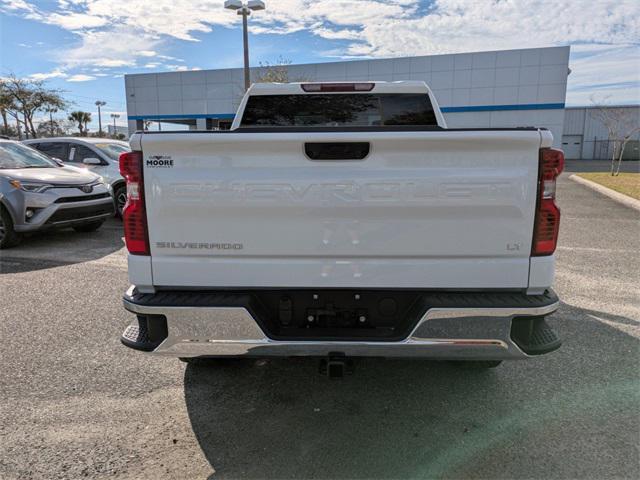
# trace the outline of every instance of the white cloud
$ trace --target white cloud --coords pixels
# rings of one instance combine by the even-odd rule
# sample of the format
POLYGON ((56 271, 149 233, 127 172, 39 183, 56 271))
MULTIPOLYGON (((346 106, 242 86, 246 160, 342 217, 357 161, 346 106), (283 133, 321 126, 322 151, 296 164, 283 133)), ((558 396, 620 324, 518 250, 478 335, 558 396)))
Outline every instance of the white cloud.
POLYGON ((52 14, 48 16, 46 24, 47 23, 59 26, 67 30, 79 30, 100 27, 105 25, 109 22, 108 18, 95 16, 89 14, 65 12, 64 14, 52 14))
POLYGON ((82 82, 94 80, 96 79, 96 77, 91 75, 81 74, 74 74, 76 75, 69 76, 67 79, 68 82, 82 82))
POLYGON ((467 2, 460 0, 438 0, 427 14, 410 18, 381 17, 376 21, 365 24, 359 42, 352 43, 346 50, 350 54, 381 56, 417 55, 517 48, 525 48, 582 42, 626 43, 636 41, 634 27, 637 32, 639 7, 636 2, 625 0, 609 0, 576 2, 567 1, 527 0, 467 2), (531 12, 545 12, 538 15, 531 12))
POLYGON ((4 9, 8 11, 16 11, 31 12, 35 9, 30 3, 24 0, 3 0, 0 6, 4 9))
POLYGON ((609 98, 614 103, 626 104, 637 103, 640 98, 640 53, 637 48, 626 46, 621 47, 597 45, 590 49, 583 47, 578 50, 576 57, 570 61, 571 73, 568 78, 567 91, 567 105, 587 105, 591 103, 592 97, 603 98, 609 98))
POLYGON ((35 73, 28 76, 31 80, 46 80, 54 78, 64 78, 68 76, 65 72, 60 69, 55 69, 50 72, 39 73, 35 73))
POLYGON ((93 30, 82 33, 82 41, 77 47, 58 53, 58 60, 70 67, 87 66, 107 67, 111 68, 132 67, 136 65, 137 52, 145 50, 151 43, 156 44, 159 40, 148 40, 125 27, 121 26, 108 30, 93 30))
MULTIPOLYGON (((630 67, 618 61, 607 62, 600 54, 626 48, 628 52, 638 49, 638 32, 640 28, 640 4, 635 0, 487 0, 479 1, 457 0, 435 0, 421 3, 416 0, 273 0, 267 3, 267 9, 251 16, 250 27, 253 34, 286 34, 305 32, 337 43, 331 54, 345 58, 360 58, 434 54, 574 44, 574 73, 570 79, 571 88, 593 81, 617 83, 631 75, 630 67), (606 68, 598 78, 596 64, 606 68)), ((119 68, 151 63, 150 58, 171 61, 171 65, 184 61, 161 53, 171 39, 197 43, 202 35, 217 27, 238 26, 241 18, 222 7, 223 0, 62 0, 52 7, 38 7, 25 0, 0 0, 0 8, 8 13, 55 25, 74 33, 79 42, 76 46, 59 54, 58 61, 66 68, 97 66, 119 68)))
MULTIPOLYGON (((268 3, 266 10, 252 15, 251 24, 253 32, 286 34, 304 30, 323 38, 354 40, 345 50, 345 54, 372 54, 376 56, 407 54, 450 53, 463 51, 512 48, 575 42, 637 42, 640 9, 634 0, 525 0, 468 2, 464 0, 435 0, 428 9, 419 9, 419 2, 411 0, 279 0, 268 3)), ((1 0, 6 10, 39 15, 39 20, 76 32, 84 39, 86 30, 94 31, 101 27, 113 33, 123 27, 149 40, 167 37, 198 42, 198 33, 211 31, 212 27, 237 25, 240 18, 222 7, 222 0, 87 0, 73 2, 58 2, 58 7, 50 12, 43 12, 24 0, 1 0)), ((156 52, 149 48, 129 49, 133 56, 153 56, 156 52)), ((126 38, 113 34, 112 42, 125 43, 126 38)))
POLYGON ((355 40, 359 40, 361 36, 361 31, 357 30, 342 29, 340 30, 334 30, 322 27, 314 30, 315 34, 322 37, 326 39, 332 39, 355 40))
MULTIPOLYGON (((135 66, 135 61, 133 60, 118 59, 110 58, 97 58, 91 63, 102 67, 116 68, 117 67, 130 67, 135 66)), ((78 62, 81 64, 83 62, 78 62)))
MULTIPOLYGON (((525 0, 468 2, 463 0, 435 0, 429 9, 419 10, 419 2, 411 0, 279 0, 268 3, 266 10, 252 15, 250 25, 254 33, 287 34, 304 30, 323 38, 352 41, 344 49, 344 55, 388 56, 502 49, 581 42, 628 43, 637 41, 636 34, 640 25, 640 9, 634 0, 581 0, 525 0)), ((79 34, 84 48, 93 46, 102 31, 104 39, 122 48, 109 48, 133 58, 158 54, 151 47, 160 44, 165 37, 198 42, 198 33, 211 31, 212 27, 238 24, 239 17, 222 7, 223 0, 84 0, 77 2, 60 2, 56 11, 45 14, 28 2, 4 2, 15 12, 38 13, 42 22, 54 24, 79 34), (130 43, 134 35, 139 41, 130 43)))
POLYGON ((184 62, 184 60, 182 59, 171 56, 165 55, 157 55, 157 58, 165 60, 170 60, 180 62, 184 62))

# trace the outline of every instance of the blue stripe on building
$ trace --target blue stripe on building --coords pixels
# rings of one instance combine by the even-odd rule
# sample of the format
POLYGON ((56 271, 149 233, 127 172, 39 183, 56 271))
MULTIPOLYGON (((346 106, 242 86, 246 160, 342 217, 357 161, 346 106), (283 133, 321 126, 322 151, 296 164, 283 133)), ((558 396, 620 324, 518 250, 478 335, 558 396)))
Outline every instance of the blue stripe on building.
MULTIPOLYGON (((547 103, 545 104, 525 104, 503 105, 460 106, 458 107, 441 107, 441 112, 446 113, 479 112, 494 111, 542 110, 565 109, 565 103, 547 103)), ((228 113, 220 114, 213 113, 209 114, 185 114, 155 115, 134 115, 128 116, 128 120, 150 120, 193 119, 204 119, 208 118, 217 119, 232 120, 236 115, 232 113, 228 113)))
POLYGON ((548 103, 544 104, 526 104, 504 105, 465 106, 455 107, 441 107, 441 111, 444 113, 472 112, 491 111, 506 111, 529 110, 541 110, 564 109, 566 105, 563 103, 548 103))
POLYGON ((230 114, 220 114, 213 113, 209 114, 181 114, 159 115, 136 115, 128 116, 128 120, 156 120, 185 119, 205 119, 209 118, 222 119, 233 119, 236 115, 232 113, 230 114))

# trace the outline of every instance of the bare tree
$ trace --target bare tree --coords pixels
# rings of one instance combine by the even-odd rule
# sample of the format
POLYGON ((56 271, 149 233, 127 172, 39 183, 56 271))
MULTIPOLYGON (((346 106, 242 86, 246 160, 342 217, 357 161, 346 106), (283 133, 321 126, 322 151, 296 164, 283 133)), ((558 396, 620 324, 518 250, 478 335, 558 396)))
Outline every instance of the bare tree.
POLYGON ((54 119, 38 123, 36 130, 39 137, 50 137, 61 136, 66 135, 61 121, 57 119, 54 119))
POLYGON ((49 121, 43 121, 38 124, 37 128, 37 132, 40 137, 52 137, 63 136, 78 135, 76 121, 72 121, 67 118, 60 118, 50 117, 49 121))
POLYGON ((35 88, 41 87, 41 83, 32 85, 29 80, 18 78, 11 74, 5 81, 5 86, 13 100, 16 110, 15 118, 18 119, 18 114, 22 114, 22 121, 25 130, 25 134, 27 138, 31 135, 35 138, 37 135, 35 129, 31 120, 34 112, 37 109, 35 105, 37 101, 35 92, 35 88))
POLYGON ((76 122, 67 118, 65 119, 61 119, 57 120, 58 125, 60 129, 60 133, 58 135, 64 136, 75 135, 76 122))
POLYGON ((254 83, 279 83, 300 82, 309 81, 309 79, 299 76, 292 80, 290 78, 288 68, 291 64, 291 60, 286 59, 280 55, 275 62, 263 61, 265 62, 259 62, 258 70, 254 76, 254 83))
POLYGON ((2 80, 3 85, 2 89, 12 102, 10 109, 4 110, 19 122, 22 115, 22 122, 24 126, 26 136, 30 135, 36 138, 37 132, 34 123, 34 115, 40 111, 53 108, 59 109, 63 109, 67 106, 67 102, 63 99, 60 91, 46 88, 43 82, 19 78, 12 74, 2 80))
POLYGON ((612 176, 618 176, 620 172, 620 168, 625 148, 627 144, 636 133, 640 132, 640 121, 634 109, 621 107, 613 107, 603 102, 597 102, 592 96, 591 100, 595 108, 590 111, 591 117, 601 122, 607 130, 608 134, 608 140, 613 142, 613 147, 610 172, 612 176))
POLYGON ((3 126, 4 134, 8 136, 10 129, 8 122, 8 117, 11 116, 15 121, 15 129, 18 139, 22 140, 22 131, 21 124, 23 121, 20 117, 21 111, 14 97, 6 79, 0 79, 0 111, 3 121, 3 126))
POLYGON ((2 79, 0 79, 0 114, 2 118, 3 126, 3 133, 8 136, 9 128, 8 119, 9 111, 14 110, 15 107, 13 99, 5 85, 5 81, 2 79))

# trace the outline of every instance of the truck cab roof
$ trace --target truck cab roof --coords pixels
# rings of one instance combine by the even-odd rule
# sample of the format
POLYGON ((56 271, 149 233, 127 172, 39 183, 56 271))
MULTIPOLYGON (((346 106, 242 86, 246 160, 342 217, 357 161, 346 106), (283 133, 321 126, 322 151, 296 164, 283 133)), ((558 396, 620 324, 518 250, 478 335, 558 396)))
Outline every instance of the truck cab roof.
MULTIPOLYGON (((231 127, 232 131, 242 126, 246 126, 245 115, 248 111, 247 107, 252 97, 272 97, 276 96, 289 97, 288 99, 283 98, 281 103, 279 98, 276 103, 284 108, 286 104, 285 100, 294 101, 293 107, 299 108, 298 103, 300 96, 329 95, 343 96, 364 95, 383 97, 396 96, 427 96, 428 100, 422 108, 427 108, 432 112, 433 124, 446 129, 446 122, 441 112, 435 96, 424 81, 363 81, 359 82, 304 82, 282 83, 253 83, 243 97, 231 127)), ((334 101, 339 102, 338 97, 334 101)))
POLYGON ((349 93, 360 93, 364 94, 371 93, 390 93, 394 94, 405 93, 418 93, 429 94, 432 92, 425 82, 421 81, 364 81, 360 82, 303 82, 281 83, 253 83, 247 92, 247 95, 280 95, 330 93, 340 94, 349 93), (317 90, 311 87, 317 87, 317 90))

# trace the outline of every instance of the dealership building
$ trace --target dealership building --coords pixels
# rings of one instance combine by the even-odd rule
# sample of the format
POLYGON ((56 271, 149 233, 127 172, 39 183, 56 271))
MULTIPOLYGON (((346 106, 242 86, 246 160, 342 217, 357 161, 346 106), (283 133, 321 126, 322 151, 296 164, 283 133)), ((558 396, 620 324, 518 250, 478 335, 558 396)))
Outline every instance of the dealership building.
MULTIPOLYGON (((422 80, 431 87, 450 127, 500 127, 533 126, 546 127, 552 131, 557 145, 561 144, 565 112, 565 103, 569 55, 569 47, 557 47, 382 59, 360 60, 286 66, 289 81, 338 81, 342 82, 422 80)), ((244 92, 243 69, 206 70, 126 75, 125 80, 129 133, 143 128, 162 129, 188 128, 197 129, 209 129, 228 128, 244 92)), ((252 69, 252 76, 258 73, 259 67, 252 69)))
POLYGON ((562 148, 567 159, 599 160, 612 158, 615 142, 610 137, 607 127, 602 120, 603 116, 619 122, 616 138, 619 140, 631 132, 630 140, 626 144, 623 154, 623 160, 640 160, 640 105, 628 105, 616 106, 608 105, 604 107, 593 106, 581 107, 569 107, 565 109, 565 115, 562 140, 562 148))

